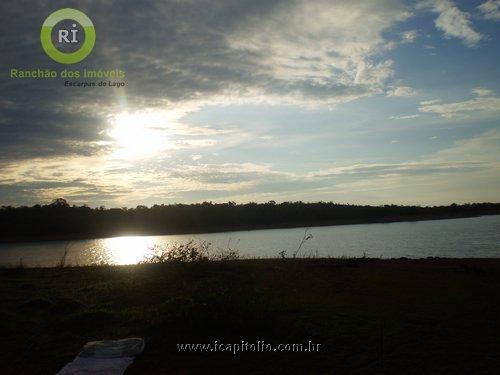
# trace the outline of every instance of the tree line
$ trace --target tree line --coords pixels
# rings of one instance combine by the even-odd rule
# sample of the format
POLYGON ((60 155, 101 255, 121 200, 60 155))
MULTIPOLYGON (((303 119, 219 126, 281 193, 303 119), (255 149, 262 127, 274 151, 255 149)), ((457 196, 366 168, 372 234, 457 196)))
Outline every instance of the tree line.
POLYGON ((474 203, 470 204, 426 207, 418 206, 384 205, 379 206, 340 204, 331 202, 306 203, 302 202, 277 202, 236 204, 235 202, 219 203, 206 202, 195 204, 179 204, 144 206, 133 208, 91 208, 87 206, 70 206, 65 199, 59 198, 49 204, 17 207, 7 206, 0 207, 0 241, 6 241, 48 239, 70 239, 100 237, 120 235, 196 233, 206 232, 266 228, 271 228, 377 222, 448 218, 495 214, 500 214, 500 203, 474 203))

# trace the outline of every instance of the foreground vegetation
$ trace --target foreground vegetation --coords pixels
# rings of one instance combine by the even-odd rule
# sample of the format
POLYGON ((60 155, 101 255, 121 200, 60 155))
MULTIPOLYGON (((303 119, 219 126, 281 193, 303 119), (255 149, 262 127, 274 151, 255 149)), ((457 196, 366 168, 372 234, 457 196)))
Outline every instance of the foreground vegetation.
POLYGON ((132 266, 98 266, 74 268, 34 269, 0 269, 0 373, 5 374, 53 374, 73 358, 85 342, 100 339, 138 336, 146 338, 146 350, 128 370, 126 374, 257 373, 309 373, 470 374, 493 373, 499 368, 500 326, 500 260, 471 259, 467 260, 437 259, 414 260, 336 259, 287 259, 268 260, 230 260, 211 262, 202 259, 188 262, 161 260, 157 263, 132 266), (209 343, 215 340, 227 343, 260 340, 271 343, 306 343, 311 340, 322 345, 319 353, 182 353, 177 350, 177 343, 209 343))
POLYGON ((277 204, 273 201, 261 204, 254 203, 238 204, 232 202, 216 204, 209 202, 194 204, 155 205, 151 207, 141 206, 134 208, 117 208, 109 209, 70 206, 64 199, 56 199, 51 204, 28 207, 16 207, 4 206, 0 207, 0 241, 13 241, 67 239, 76 239, 130 235, 195 233, 268 228, 302 227, 324 225, 439 219, 500 214, 500 203, 478 203, 472 204, 428 207, 387 205, 379 206, 366 206, 339 204, 328 202, 307 203, 301 202, 286 202, 277 204))

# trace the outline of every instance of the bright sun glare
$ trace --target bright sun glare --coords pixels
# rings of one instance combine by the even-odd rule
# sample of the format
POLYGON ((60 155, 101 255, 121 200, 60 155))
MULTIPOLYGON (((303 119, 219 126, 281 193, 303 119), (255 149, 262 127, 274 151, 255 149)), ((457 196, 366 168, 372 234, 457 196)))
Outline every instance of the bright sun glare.
POLYGON ((161 113, 150 112, 140 113, 132 113, 124 112, 114 116, 111 120, 111 128, 108 134, 114 139, 116 148, 113 156, 122 159, 138 159, 152 156, 163 149, 168 148, 168 139, 162 128, 165 126, 165 119, 161 113))
POLYGON ((125 237, 106 238, 104 246, 106 251, 106 258, 110 263, 120 265, 131 264, 135 264, 139 262, 144 261, 151 252, 151 248, 154 242, 151 237, 145 236, 129 236, 125 237))

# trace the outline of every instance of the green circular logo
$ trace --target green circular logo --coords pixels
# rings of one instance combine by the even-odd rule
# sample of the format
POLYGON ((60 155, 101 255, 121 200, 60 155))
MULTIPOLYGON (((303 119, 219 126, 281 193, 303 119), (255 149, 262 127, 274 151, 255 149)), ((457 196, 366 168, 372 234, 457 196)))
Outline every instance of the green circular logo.
MULTIPOLYGON (((87 57, 91 52, 94 46, 96 37, 95 29, 93 24, 89 17, 79 10, 69 8, 65 8, 54 12, 47 17, 42 26, 40 36, 42 46, 47 55, 57 62, 64 64, 73 64, 81 61, 87 57), (85 39, 81 47, 76 51, 68 53, 62 52, 55 47, 52 38, 52 31, 55 25, 64 20, 72 20, 78 22, 83 29, 85 35, 85 39)), ((59 42, 73 43, 77 42, 75 30, 59 30, 59 42)))

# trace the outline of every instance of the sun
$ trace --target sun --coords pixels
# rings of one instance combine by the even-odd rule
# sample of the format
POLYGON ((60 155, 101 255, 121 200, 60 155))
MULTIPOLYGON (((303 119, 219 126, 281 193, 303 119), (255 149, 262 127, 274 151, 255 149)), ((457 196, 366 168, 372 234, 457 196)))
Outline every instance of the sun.
POLYGON ((169 142, 167 134, 164 130, 165 124, 165 119, 160 113, 150 112, 138 112, 134 113, 125 112, 112 116, 110 120, 111 127, 107 134, 112 137, 115 148, 113 156, 120 159, 139 159, 153 156, 163 149, 168 148, 169 142))

